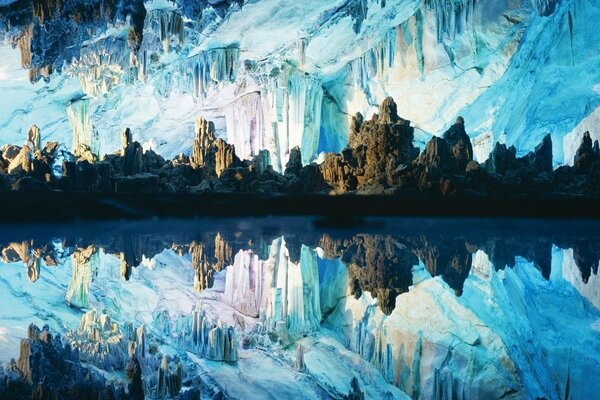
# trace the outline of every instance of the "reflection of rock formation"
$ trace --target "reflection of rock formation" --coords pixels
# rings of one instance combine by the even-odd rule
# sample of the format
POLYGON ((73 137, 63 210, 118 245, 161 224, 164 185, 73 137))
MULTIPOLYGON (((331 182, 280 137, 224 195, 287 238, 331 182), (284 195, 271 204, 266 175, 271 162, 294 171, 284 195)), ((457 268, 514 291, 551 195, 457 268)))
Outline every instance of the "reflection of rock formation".
POLYGON ((441 275, 444 280, 450 287, 454 289, 457 295, 461 295, 462 293, 464 282, 469 273, 472 263, 472 258, 471 253, 466 247, 464 240, 449 238, 451 239, 443 239, 440 237, 430 236, 432 237, 421 237, 410 239, 413 245, 413 251, 423 262, 429 273, 433 276, 441 275))
POLYGON ((89 308, 89 292, 94 275, 96 274, 99 263, 99 255, 96 248, 90 246, 85 249, 79 249, 74 252, 72 258, 72 276, 65 298, 67 302, 70 306, 81 308, 89 308))
MULTIPOLYGON (((582 270, 583 265, 589 266, 594 263, 594 258, 587 259, 588 262, 582 264, 581 248, 577 251, 573 249, 562 250, 562 269, 561 274, 577 291, 598 309, 600 309, 600 275, 597 270, 582 270), (583 277, 584 271, 589 273, 588 277, 583 277)), ((597 266, 597 259, 594 264, 597 266)))
POLYGON ((376 367, 387 381, 397 386, 413 398, 449 399, 454 398, 500 398, 506 393, 521 389, 519 373, 502 338, 492 331, 436 279, 430 279, 409 292, 400 295, 394 311, 387 317, 367 301, 346 297, 327 320, 329 324, 340 327, 351 349, 376 367))
POLYGON ((493 237, 487 240, 477 239, 472 241, 479 244, 476 246, 484 250, 497 270, 507 267, 513 268, 515 265, 515 257, 519 256, 533 263, 545 279, 549 279, 551 270, 551 252, 552 242, 546 238, 510 237, 493 237))
POLYGON ((142 261, 143 253, 142 246, 143 248, 142 238, 139 236, 126 236, 121 244, 120 254, 121 264, 121 275, 124 280, 129 280, 131 275, 132 267, 138 267, 142 261))
POLYGON ((13 360, 3 369, 0 368, 0 398, 7 399, 44 399, 69 398, 80 400, 94 398, 118 398, 122 393, 91 368, 82 365, 79 359, 77 351, 73 351, 70 346, 62 341, 60 336, 53 336, 46 325, 41 331, 37 326, 31 324, 28 329, 27 338, 22 339, 20 345, 20 353, 17 361, 13 360))
POLYGON ((363 291, 369 291, 373 296, 378 298, 380 307, 384 313, 389 315, 394 308, 397 296, 407 291, 412 282, 411 268, 418 263, 417 258, 407 248, 390 236, 374 235, 356 235, 348 246, 336 250, 342 261, 348 265, 348 274, 352 292, 358 299, 363 291))
POLYGON ((214 242, 211 242, 209 237, 205 242, 192 242, 188 248, 192 256, 192 263, 195 273, 194 286, 197 291, 201 291, 212 287, 214 282, 214 273, 221 271, 224 267, 232 262, 232 247, 218 232, 214 238, 214 242))
POLYGON ((581 278, 584 283, 588 283, 589 280, 592 273, 597 276, 598 272, 598 268, 600 257, 600 247, 598 244, 591 241, 580 240, 573 243, 573 258, 581 273, 581 278))
POLYGON ((109 371, 124 368, 129 358, 128 351, 128 341, 126 335, 121 330, 118 324, 111 319, 108 315, 100 313, 94 309, 86 313, 81 320, 77 330, 68 332, 66 336, 73 348, 78 350, 80 359, 109 371))
POLYGON ((2 260, 6 263, 21 261, 27 269, 27 275, 30 281, 34 282, 38 280, 40 276, 40 272, 41 260, 43 259, 46 265, 51 266, 57 265, 57 259, 53 246, 50 244, 40 246, 32 241, 23 241, 21 242, 12 242, 2 248, 2 260))

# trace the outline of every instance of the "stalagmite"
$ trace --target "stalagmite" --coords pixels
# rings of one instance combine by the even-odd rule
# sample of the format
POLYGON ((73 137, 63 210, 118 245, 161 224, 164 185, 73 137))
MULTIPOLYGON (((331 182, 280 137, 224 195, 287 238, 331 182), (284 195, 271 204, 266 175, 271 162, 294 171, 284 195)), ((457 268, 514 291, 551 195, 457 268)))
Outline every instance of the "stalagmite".
POLYGON ((123 158, 123 174, 127 176, 143 173, 143 149, 139 142, 133 141, 131 132, 129 128, 125 128, 122 132, 121 137, 121 141, 122 145, 121 154, 123 158))
POLYGON ((298 346, 294 363, 294 369, 299 372, 306 372, 307 370, 304 360, 304 346, 300 345, 298 345, 298 346))
POLYGON ((216 148, 215 159, 215 171, 218 178, 222 174, 224 170, 232 166, 233 166, 239 162, 236 155, 234 146, 230 144, 227 144, 224 140, 219 138, 215 143, 216 148))
POLYGON ((167 356, 163 355, 161 363, 158 369, 158 381, 157 392, 160 397, 167 397, 169 398, 177 396, 182 387, 183 377, 183 367, 181 362, 177 362, 173 368, 170 364, 167 356))
POLYGON ((193 167, 198 168, 214 163, 213 155, 211 151, 211 145, 216 141, 215 132, 215 127, 213 121, 208 121, 203 118, 198 118, 195 123, 195 129, 196 135, 192 149, 192 155, 190 161, 193 167))
POLYGON ((238 359, 238 342, 236 333, 234 327, 228 327, 222 323, 216 324, 209 321, 198 305, 192 314, 191 319, 191 327, 186 328, 181 332, 184 336, 185 346, 201 357, 215 361, 236 362, 238 359))
POLYGON ((190 162, 194 168, 204 168, 206 174, 220 176, 225 169, 238 165, 240 161, 236 155, 234 146, 215 136, 215 130, 214 123, 203 118, 199 118, 196 122, 196 137, 194 141, 190 162))

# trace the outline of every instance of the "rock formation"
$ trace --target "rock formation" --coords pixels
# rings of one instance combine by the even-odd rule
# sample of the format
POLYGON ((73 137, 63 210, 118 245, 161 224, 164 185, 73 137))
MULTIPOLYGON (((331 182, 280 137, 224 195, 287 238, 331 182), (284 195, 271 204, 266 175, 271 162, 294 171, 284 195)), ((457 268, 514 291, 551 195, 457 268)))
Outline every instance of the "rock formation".
POLYGON ((473 160, 473 150, 471 141, 465 130, 464 119, 460 116, 456 118, 456 123, 449 128, 442 136, 448 144, 454 157, 456 159, 459 171, 464 171, 465 168, 469 161, 473 160))
POLYGON ((122 168, 123 174, 127 176, 139 174, 143 172, 143 150, 140 143, 133 141, 131 132, 129 128, 125 128, 122 132, 121 137, 122 146, 121 155, 123 158, 123 166, 122 168))
POLYGON ((589 172, 591 169, 594 163, 600 162, 600 154, 598 146, 598 141, 595 141, 592 145, 590 134, 587 130, 583 135, 582 141, 576 153, 574 160, 574 165, 578 173, 582 173, 589 172))
POLYGON ((380 105, 380 112, 367 121, 359 113, 352 118, 347 147, 338 154, 324 154, 321 162, 304 165, 301 149, 297 146, 289 149, 289 158, 283 175, 273 171, 269 152, 263 149, 250 160, 239 160, 234 147, 216 136, 214 123, 200 117, 196 122, 191 156, 181 155, 172 160, 165 160, 152 150, 144 151, 139 143, 134 141, 130 129, 122 131, 122 150, 117 154, 105 155, 101 161, 87 146, 79 146, 72 155, 57 143, 48 143, 41 149, 39 129, 32 126, 26 146, 5 146, 0 155, 0 190, 38 191, 51 190, 114 193, 162 192, 171 193, 318 193, 409 194, 424 192, 429 194, 490 196, 505 195, 600 195, 600 157, 600 145, 592 144, 589 134, 584 134, 582 144, 575 156, 575 167, 562 166, 553 171, 551 138, 548 134, 533 151, 522 157, 517 157, 515 147, 497 143, 487 161, 480 165, 473 158, 473 147, 465 129, 465 122, 462 117, 439 137, 432 137, 421 153, 413 144, 414 128, 397 114, 397 106, 393 99, 388 98, 380 105))
POLYGON ((193 145, 192 154, 190 161, 193 168, 204 168, 205 174, 209 176, 215 175, 219 178, 225 169, 236 166, 241 162, 236 155, 234 146, 226 143, 224 140, 216 138, 215 133, 214 123, 203 118, 199 118, 196 122, 196 138, 193 145))

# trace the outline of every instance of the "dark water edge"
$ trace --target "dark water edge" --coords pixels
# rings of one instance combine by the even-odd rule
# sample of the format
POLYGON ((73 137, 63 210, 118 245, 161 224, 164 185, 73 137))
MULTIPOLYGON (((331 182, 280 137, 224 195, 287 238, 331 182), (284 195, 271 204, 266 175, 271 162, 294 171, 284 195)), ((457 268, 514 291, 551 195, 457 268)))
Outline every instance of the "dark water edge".
POLYGON ((38 193, 19 193, 13 192, 0 195, 0 222, 34 222, 76 220, 142 219, 147 218, 228 217, 245 217, 279 215, 318 216, 330 218, 331 222, 352 225, 353 219, 368 216, 470 217, 574 218, 595 219, 600 218, 599 198, 568 196, 512 197, 446 196, 430 194, 394 195, 379 196, 350 194, 334 196, 305 194, 289 195, 255 194, 245 193, 193 195, 189 194, 105 194, 50 192, 38 193))

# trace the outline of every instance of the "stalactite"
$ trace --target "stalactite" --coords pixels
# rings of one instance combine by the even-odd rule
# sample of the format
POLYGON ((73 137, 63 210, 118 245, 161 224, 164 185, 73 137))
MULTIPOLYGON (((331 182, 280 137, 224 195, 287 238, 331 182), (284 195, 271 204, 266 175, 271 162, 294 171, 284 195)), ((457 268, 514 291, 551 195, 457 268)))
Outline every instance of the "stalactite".
POLYGON ((183 67, 182 75, 191 75, 191 81, 194 93, 196 97, 202 97, 211 89, 221 82, 234 82, 236 78, 239 64, 239 48, 235 46, 229 46, 231 47, 217 48, 201 51, 197 54, 188 58, 187 64, 183 67))
POLYGON ((101 94, 109 93, 112 89, 120 84, 127 78, 126 74, 132 66, 132 61, 137 58, 131 56, 130 50, 117 39, 113 38, 107 38, 82 47, 78 58, 74 59, 64 71, 69 75, 78 77, 83 91, 88 95, 92 97, 96 97, 101 94))
POLYGON ((93 126, 90 111, 90 100, 87 96, 79 99, 71 101, 67 107, 67 115, 71 126, 73 130, 73 149, 77 154, 77 150, 81 148, 81 145, 87 146, 93 154, 100 155, 100 143, 98 133, 93 126))
POLYGON ((298 55, 298 62, 301 67, 305 64, 306 60, 306 48, 308 47, 309 39, 305 37, 298 39, 297 43, 296 44, 298 55))
POLYGON ((150 27, 150 31, 158 32, 158 38, 161 42, 165 53, 170 51, 172 39, 175 38, 179 46, 184 45, 184 21, 180 14, 177 10, 165 9, 159 9, 150 11, 146 18, 146 25, 150 27))
POLYGON ((385 34, 384 38, 351 63, 351 68, 354 74, 355 85, 364 90, 368 90, 369 83, 375 78, 383 85, 386 72, 394 65, 396 53, 397 38, 398 34, 396 29, 391 29, 385 34))
POLYGON ((298 145, 302 150, 302 160, 304 165, 310 163, 317 155, 321 121, 321 110, 323 95, 323 90, 320 81, 308 75, 297 72, 293 72, 290 77, 287 89, 289 100, 288 99, 289 108, 288 113, 289 117, 288 150, 298 145))
POLYGON ((226 123, 227 137, 227 142, 234 145, 238 156, 243 159, 250 159, 257 154, 262 149, 268 148, 267 129, 265 122, 263 107, 263 101, 259 92, 254 92, 245 95, 233 102, 224 109, 226 123))
POLYGON ((461 0, 457 1, 437 0, 427 0, 425 3, 426 8, 433 13, 436 20, 437 38, 438 43, 442 43, 446 39, 452 40, 457 35, 465 31, 468 27, 472 25, 474 21, 474 11, 477 0, 461 0))

